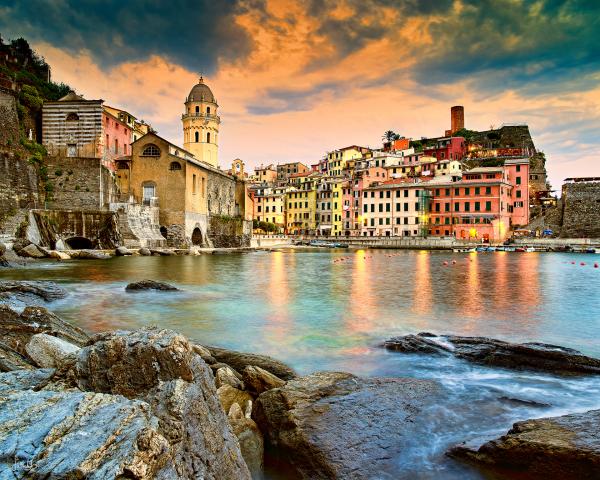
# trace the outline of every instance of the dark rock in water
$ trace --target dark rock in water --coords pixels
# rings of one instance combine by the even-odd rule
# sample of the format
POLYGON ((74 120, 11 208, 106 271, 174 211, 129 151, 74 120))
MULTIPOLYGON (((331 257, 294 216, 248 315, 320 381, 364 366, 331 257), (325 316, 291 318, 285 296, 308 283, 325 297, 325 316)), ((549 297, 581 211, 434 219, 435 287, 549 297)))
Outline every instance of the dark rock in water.
POLYGON ((525 399, 513 398, 505 396, 500 396, 499 400, 506 403, 511 404, 518 406, 523 406, 541 408, 546 408, 551 407, 551 404, 525 399))
POLYGON ((600 359, 589 357, 576 350, 558 346, 540 343, 529 343, 517 344, 484 337, 465 337, 448 335, 433 337, 428 334, 418 334, 395 337, 384 342, 383 346, 389 350, 411 353, 451 354, 457 357, 480 364, 515 369, 527 369, 543 371, 559 374, 600 374, 600 359))
POLYGON ((21 314, 16 312, 6 305, 0 305, 0 337, 5 344, 22 355, 27 356, 25 348, 33 335, 43 333, 57 337, 78 346, 82 346, 88 341, 89 337, 84 331, 64 321, 54 314, 42 307, 26 307, 21 314))
POLYGON ((67 296, 67 292, 62 288, 53 282, 37 281, 0 281, 0 294, 5 298, 12 296, 16 296, 20 295, 24 298, 36 297, 47 302, 63 298, 67 296))
POLYGON ((228 365, 238 372, 242 372, 246 366, 257 366, 286 381, 296 377, 296 372, 291 368, 285 364, 271 357, 264 355, 260 355, 235 351, 211 346, 205 346, 216 360, 228 365))
POLYGON ((23 369, 33 369, 35 366, 30 359, 13 349, 3 342, 0 341, 0 372, 6 372, 23 369))
POLYGON ((150 249, 151 254, 157 256, 173 256, 177 254, 175 252, 171 250, 159 249, 150 249))
POLYGON ((132 255, 132 252, 127 248, 123 246, 120 246, 115 249, 115 255, 118 256, 127 256, 132 255))
POLYGON ((477 448, 466 445, 456 446, 448 452, 449 456, 471 462, 504 478, 520 478, 546 480, 591 479, 600 479, 600 409, 587 412, 567 415, 559 417, 536 419, 515 423, 509 432, 498 439, 490 441, 477 448))
POLYGON ((143 281, 134 282, 127 285, 125 290, 129 291, 156 290, 163 291, 179 291, 179 289, 169 284, 163 282, 159 282, 151 280, 141 280, 143 281))
POLYGON ((146 328, 132 332, 122 331, 96 335, 90 340, 89 345, 81 349, 71 375, 79 388, 87 391, 104 392, 142 400, 150 405, 152 413, 159 419, 158 433, 164 437, 170 445, 172 464, 160 473, 157 478, 249 479, 250 475, 241 455, 238 444, 220 404, 210 370, 185 337, 171 331, 146 328))
POLYGON ((329 372, 320 372, 308 376, 295 378, 282 387, 266 391, 257 398, 252 416, 265 436, 269 452, 291 464, 301 478, 314 479, 346 479, 396 478, 398 473, 397 458, 414 436, 425 430, 425 424, 430 421, 426 409, 442 400, 442 389, 436 382, 404 378, 360 378, 347 373, 329 372))
POLYGON ((33 478, 55 480, 68 478, 105 479, 127 478, 148 479, 156 478, 171 462, 168 441, 158 432, 159 421, 152 414, 148 405, 142 402, 129 400, 119 396, 73 391, 32 391, 32 387, 41 382, 48 371, 33 371, 26 374, 0 374, 0 381, 0 470, 0 478, 33 478))

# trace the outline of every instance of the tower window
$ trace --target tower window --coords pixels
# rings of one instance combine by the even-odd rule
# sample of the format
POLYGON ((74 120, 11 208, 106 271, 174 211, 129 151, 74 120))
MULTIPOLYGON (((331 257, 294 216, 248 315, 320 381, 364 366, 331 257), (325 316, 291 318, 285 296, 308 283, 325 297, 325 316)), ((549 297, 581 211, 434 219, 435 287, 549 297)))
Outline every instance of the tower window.
POLYGON ((198 114, 200 112, 199 107, 200 106, 196 106, 195 109, 196 114, 198 114))
POLYGON ((210 132, 208 132, 207 135, 207 143, 210 143, 210 132))
POLYGON ((210 114, 211 112, 211 111, 210 107, 207 107, 207 114, 210 114))
POLYGON ((195 132, 195 141, 196 143, 199 142, 199 132, 195 132))

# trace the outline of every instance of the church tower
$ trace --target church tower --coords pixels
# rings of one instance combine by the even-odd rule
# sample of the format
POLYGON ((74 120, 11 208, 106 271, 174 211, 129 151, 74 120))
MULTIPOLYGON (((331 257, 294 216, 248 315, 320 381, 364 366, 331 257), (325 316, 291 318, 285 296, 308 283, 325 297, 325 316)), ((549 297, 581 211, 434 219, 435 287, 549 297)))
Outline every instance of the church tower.
POLYGON ((210 89, 204 82, 201 76, 199 82, 191 90, 185 102, 185 111, 182 117, 184 141, 184 148, 193 154, 197 159, 205 162, 215 167, 219 167, 218 156, 218 135, 220 119, 217 113, 218 105, 214 96, 210 89))

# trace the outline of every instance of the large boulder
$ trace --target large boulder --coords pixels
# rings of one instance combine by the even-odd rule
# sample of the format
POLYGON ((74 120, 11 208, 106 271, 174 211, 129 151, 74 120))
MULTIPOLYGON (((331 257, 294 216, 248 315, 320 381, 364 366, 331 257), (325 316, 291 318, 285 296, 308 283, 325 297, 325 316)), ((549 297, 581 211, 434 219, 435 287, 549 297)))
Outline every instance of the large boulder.
POLYGON ((256 394, 260 394, 265 391, 283 386, 285 382, 276 376, 265 370, 259 367, 253 366, 247 366, 243 372, 243 378, 246 388, 256 394))
POLYGON ((29 244, 18 251, 17 253, 19 256, 33 258, 45 258, 46 254, 34 244, 29 244))
POLYGON ((50 312, 43 307, 27 307, 19 314, 7 306, 0 304, 0 337, 4 343, 22 355, 27 355, 25 348, 33 335, 43 333, 59 338, 77 346, 82 346, 88 341, 89 337, 84 331, 64 321, 54 314, 50 312))
POLYGON ((540 343, 527 343, 517 344, 484 337, 466 337, 449 335, 439 336, 428 333, 420 333, 416 335, 409 335, 391 338, 382 344, 386 349, 406 353, 420 353, 450 355, 480 364, 515 369, 526 369, 544 371, 559 374, 600 374, 600 359, 589 357, 576 350, 559 346, 540 343))
POLYGON ((139 255, 144 256, 151 256, 152 254, 152 253, 148 248, 144 247, 143 247, 138 250, 139 255))
POLYGON ((58 368, 68 356, 78 351, 80 347, 53 336, 42 333, 32 336, 29 342, 25 347, 27 354, 39 367, 46 368, 58 368))
POLYGON ((153 290, 164 291, 178 291, 179 289, 169 284, 164 282, 160 282, 152 280, 140 280, 142 281, 132 282, 126 286, 125 290, 130 292, 135 291, 153 290))
POLYGON ((94 250, 82 249, 84 250, 74 250, 69 252, 72 258, 84 259, 97 260, 102 260, 112 258, 109 254, 102 252, 94 250))
POLYGON ((45 383, 51 371, 38 370, 30 372, 16 372, 0 374, 0 478, 14 479, 21 478, 33 478, 53 480, 68 478, 83 478, 99 480, 120 478, 147 479, 159 478, 163 471, 173 467, 167 440, 158 431, 159 422, 145 402, 126 399, 120 396, 74 391, 31 390, 45 383))
POLYGON ((123 246, 120 246, 115 249, 115 255, 118 256, 127 256, 132 255, 132 253, 127 247, 123 246))
POLYGON ((218 361, 226 364, 238 371, 242 372, 246 366, 257 366, 284 380, 289 380, 297 376, 295 371, 287 365, 269 356, 242 352, 211 346, 205 347, 210 351, 213 357, 218 361))
POLYGON ((486 443, 478 448, 464 444, 454 448, 449 452, 450 456, 473 463, 502 478, 520 478, 546 480, 591 479, 600 479, 600 409, 587 412, 572 414, 558 417, 537 419, 515 423, 506 435, 486 443))
POLYGON ((89 345, 80 350, 72 375, 80 390, 117 394, 141 400, 149 404, 153 413, 159 420, 158 431, 169 443, 173 460, 172 468, 162 478, 198 478, 215 479, 226 478, 247 479, 250 475, 241 455, 238 444, 219 402, 211 371, 193 348, 186 338, 172 331, 147 328, 132 332, 122 331, 97 335, 90 340, 89 345))
POLYGON ((240 378, 236 374, 233 369, 227 366, 218 369, 215 373, 215 384, 217 389, 223 385, 227 384, 235 388, 242 390, 244 389, 244 384, 240 378))
POLYGON ((60 260, 67 260, 71 259, 70 255, 63 251, 55 250, 49 250, 48 252, 48 256, 55 259, 60 260))
POLYGON ((329 372, 319 372, 314 374, 290 380, 282 387, 266 391, 257 398, 252 416, 265 435, 269 452, 277 457, 279 462, 287 462, 301 478, 311 479, 350 478, 356 479, 379 478, 396 478, 398 473, 397 458, 416 433, 424 429, 424 424, 429 421, 427 409, 442 400, 442 389, 436 382, 405 378, 361 378, 347 373, 329 372))

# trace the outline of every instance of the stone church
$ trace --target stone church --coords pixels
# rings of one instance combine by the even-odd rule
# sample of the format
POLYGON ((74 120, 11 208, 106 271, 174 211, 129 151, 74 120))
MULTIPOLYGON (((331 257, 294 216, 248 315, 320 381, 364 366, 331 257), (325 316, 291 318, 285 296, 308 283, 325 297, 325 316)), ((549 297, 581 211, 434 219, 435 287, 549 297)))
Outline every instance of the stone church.
POLYGON ((180 247, 195 245, 206 247, 236 247, 249 245, 252 227, 252 207, 243 176, 228 173, 220 169, 218 155, 219 128, 220 120, 216 98, 201 77, 199 81, 191 90, 185 101, 185 110, 182 116, 184 149, 151 132, 132 143, 131 155, 117 159, 117 176, 121 192, 138 203, 159 208, 160 229, 169 246, 180 247))

